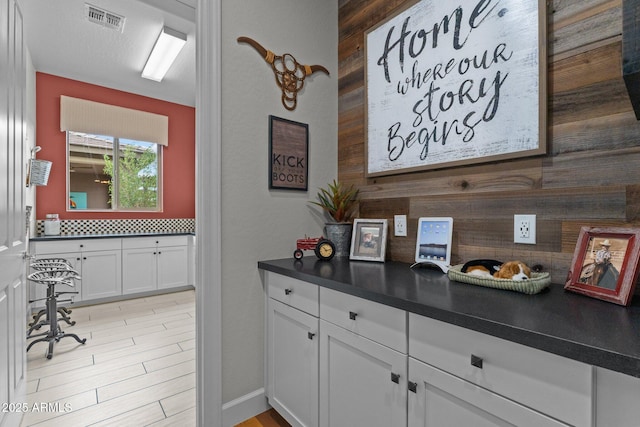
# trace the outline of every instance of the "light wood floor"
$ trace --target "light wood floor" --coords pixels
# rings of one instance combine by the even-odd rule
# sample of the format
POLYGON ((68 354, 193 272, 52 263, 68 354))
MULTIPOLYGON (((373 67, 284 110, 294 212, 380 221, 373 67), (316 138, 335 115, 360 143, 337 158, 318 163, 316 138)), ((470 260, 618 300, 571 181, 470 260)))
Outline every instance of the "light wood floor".
POLYGON ((28 353, 28 404, 30 409, 35 404, 49 404, 43 411, 30 411, 24 416, 22 426, 54 426, 58 427, 93 426, 196 426, 195 401, 195 291, 176 293, 85 307, 74 308, 70 318, 78 323, 73 327, 60 322, 63 329, 88 340, 83 346, 71 338, 65 338, 55 345, 53 358, 48 360, 44 357, 47 343, 37 343, 28 353))

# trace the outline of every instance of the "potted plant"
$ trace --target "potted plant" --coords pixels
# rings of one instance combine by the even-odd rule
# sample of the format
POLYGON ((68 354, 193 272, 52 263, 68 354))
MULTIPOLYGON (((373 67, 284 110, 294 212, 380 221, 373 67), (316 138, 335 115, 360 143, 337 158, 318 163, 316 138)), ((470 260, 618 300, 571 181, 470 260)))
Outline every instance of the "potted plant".
POLYGON ((351 240, 351 233, 352 227, 351 223, 357 203, 358 190, 352 185, 348 187, 345 186, 334 179, 332 183, 328 184, 327 188, 321 188, 317 195, 319 201, 315 201, 309 202, 322 208, 334 220, 325 224, 325 229, 326 237, 333 242, 336 247, 336 256, 348 256, 351 240))

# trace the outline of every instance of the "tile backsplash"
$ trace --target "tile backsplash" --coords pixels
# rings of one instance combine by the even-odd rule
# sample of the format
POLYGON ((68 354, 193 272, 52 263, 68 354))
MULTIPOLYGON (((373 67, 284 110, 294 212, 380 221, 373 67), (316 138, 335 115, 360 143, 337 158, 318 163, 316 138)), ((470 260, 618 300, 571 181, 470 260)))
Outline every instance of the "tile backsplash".
MULTIPOLYGON (((146 233, 163 232, 161 233, 181 232, 195 232, 195 218, 181 218, 179 219, 127 219, 105 220, 60 220, 61 235, 96 234, 146 233)), ((45 220, 38 220, 36 223, 36 235, 44 235, 44 224, 45 220)))

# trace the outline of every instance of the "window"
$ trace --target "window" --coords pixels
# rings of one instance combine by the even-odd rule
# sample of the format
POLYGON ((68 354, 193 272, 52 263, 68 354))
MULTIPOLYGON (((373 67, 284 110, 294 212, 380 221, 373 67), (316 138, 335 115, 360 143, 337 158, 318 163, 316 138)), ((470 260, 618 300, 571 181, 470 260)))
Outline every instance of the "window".
POLYGON ((162 146, 155 143, 122 138, 71 131, 67 131, 68 185, 68 210, 113 210, 158 211, 162 210, 161 197, 161 185, 162 181, 161 166, 162 146))

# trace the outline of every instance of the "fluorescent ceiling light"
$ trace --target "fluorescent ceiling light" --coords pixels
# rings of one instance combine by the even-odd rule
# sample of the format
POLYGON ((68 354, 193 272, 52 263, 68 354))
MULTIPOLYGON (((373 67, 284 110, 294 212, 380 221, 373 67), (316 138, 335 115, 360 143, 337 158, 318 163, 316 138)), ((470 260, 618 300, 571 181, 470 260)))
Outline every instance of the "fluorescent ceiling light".
POLYGON ((159 82, 162 80, 186 42, 186 34, 177 31, 167 27, 163 27, 162 31, 159 36, 154 46, 142 72, 142 77, 159 82))

